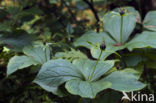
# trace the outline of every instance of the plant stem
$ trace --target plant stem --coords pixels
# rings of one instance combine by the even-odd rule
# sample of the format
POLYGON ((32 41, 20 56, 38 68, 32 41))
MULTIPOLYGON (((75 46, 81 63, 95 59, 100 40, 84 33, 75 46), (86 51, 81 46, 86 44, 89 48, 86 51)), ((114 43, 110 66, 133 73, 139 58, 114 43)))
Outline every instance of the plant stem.
POLYGON ((99 23, 100 19, 98 16, 98 14, 95 8, 94 7, 93 2, 89 2, 88 0, 83 0, 84 2, 88 4, 88 5, 92 11, 96 19, 97 23, 97 31, 98 33, 100 28, 98 27, 100 27, 99 23))
POLYGON ((121 19, 120 32, 120 42, 122 45, 122 34, 123 22, 123 15, 121 15, 121 19))
POLYGON ((95 66, 94 64, 93 72, 92 72, 90 77, 89 80, 90 82, 92 78, 95 71, 97 65, 103 52, 103 50, 101 50, 100 54, 97 60, 95 66))

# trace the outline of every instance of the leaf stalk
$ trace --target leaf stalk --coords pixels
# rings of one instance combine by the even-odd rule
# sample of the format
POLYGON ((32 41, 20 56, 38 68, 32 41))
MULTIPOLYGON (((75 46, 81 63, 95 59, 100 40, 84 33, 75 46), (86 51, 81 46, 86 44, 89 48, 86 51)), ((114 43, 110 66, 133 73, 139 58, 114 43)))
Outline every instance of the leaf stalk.
POLYGON ((101 49, 100 54, 97 60, 95 66, 94 64, 93 72, 92 72, 90 77, 89 80, 90 82, 92 78, 95 71, 97 65, 100 59, 103 52, 103 49, 102 51, 101 49))

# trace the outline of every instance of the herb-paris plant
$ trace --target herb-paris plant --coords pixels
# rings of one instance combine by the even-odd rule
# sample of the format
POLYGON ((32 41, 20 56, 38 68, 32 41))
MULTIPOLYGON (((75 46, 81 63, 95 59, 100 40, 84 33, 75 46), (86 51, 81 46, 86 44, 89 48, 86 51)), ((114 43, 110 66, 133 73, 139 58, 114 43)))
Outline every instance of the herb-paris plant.
POLYGON ((138 72, 132 69, 124 68, 124 70, 117 70, 116 68, 114 72, 109 72, 115 65, 116 60, 103 60, 108 56, 116 51, 122 49, 127 48, 132 51, 135 48, 141 48, 149 46, 156 47, 152 44, 156 42, 150 40, 155 38, 154 32, 147 31, 137 35, 131 40, 130 36, 134 29, 136 24, 136 16, 135 12, 126 12, 122 14, 122 15, 118 12, 113 11, 108 13, 104 17, 104 32, 98 33, 92 31, 85 34, 77 40, 74 44, 76 46, 82 46, 86 47, 90 49, 93 57, 98 58, 97 60, 93 60, 86 58, 81 58, 75 59, 70 62, 64 59, 50 59, 50 51, 49 46, 45 45, 34 46, 30 47, 25 47, 23 50, 24 56, 16 56, 11 59, 8 64, 7 74, 9 75, 19 69, 22 69, 29 66, 34 65, 41 65, 41 68, 34 81, 34 83, 39 85, 46 90, 55 94, 59 96, 64 96, 66 95, 59 86, 65 86, 66 90, 70 93, 74 95, 78 95, 85 98, 95 98, 98 93, 106 89, 110 88, 119 91, 123 91, 127 92, 139 90, 145 87, 145 84, 138 81, 139 77, 137 74, 138 72), (102 45, 100 49, 101 42, 105 42, 106 48, 105 51, 102 45), (144 38, 143 42, 137 38, 144 38), (147 35, 148 32, 148 37, 147 35))
POLYGON ((41 65, 50 60, 50 50, 48 45, 45 45, 41 44, 39 45, 35 45, 26 47, 23 49, 23 53, 26 55, 19 56, 15 56, 10 59, 7 67, 7 75, 9 75, 13 73, 19 69, 22 69, 28 67, 32 65, 41 65))
POLYGON ((111 60, 103 61, 99 61, 94 72, 94 67, 96 63, 96 61, 83 59, 74 60, 72 64, 71 63, 61 59, 56 59, 58 60, 51 60, 46 63, 43 65, 34 82, 38 84, 43 88, 48 91, 50 91, 54 93, 55 94, 62 96, 62 92, 60 95, 59 86, 64 83, 65 83, 65 87, 69 93, 76 95, 80 95, 81 97, 88 98, 95 98, 97 93, 105 89, 110 88, 121 91, 128 91, 126 92, 137 90, 144 88, 145 85, 137 81, 138 78, 131 72, 117 71, 112 73, 105 78, 101 78, 101 76, 105 75, 106 72, 111 69, 114 65, 115 61, 111 60), (93 73, 93 75, 91 79, 90 78, 92 71, 93 73))
MULTIPOLYGON (((34 47, 30 49, 30 47, 26 48, 27 49, 23 52, 29 51, 29 55, 26 52, 25 54, 34 58, 31 58, 31 61, 41 60, 45 60, 45 63, 41 62, 37 62, 41 64, 43 63, 42 67, 34 81, 36 83, 46 90, 55 94, 59 96, 63 96, 67 95, 58 87, 65 83, 65 87, 68 92, 75 95, 80 95, 81 97, 88 98, 95 98, 97 93, 105 89, 110 88, 121 91, 128 91, 126 92, 137 90, 144 88, 145 85, 138 81, 138 77, 136 76, 132 70, 125 71, 127 70, 127 69, 123 71, 117 71, 110 73, 106 73, 114 66, 115 60, 111 60, 101 61, 97 60, 81 59, 75 59, 72 63, 62 59, 57 59, 53 60, 47 59, 45 58, 50 58, 49 51, 48 47, 41 46, 41 48, 39 45, 39 48, 34 47), (35 55, 39 52, 44 55, 35 55), (37 57, 41 57, 37 59, 36 60, 37 57)), ((14 56, 10 61, 8 65, 8 67, 12 67, 7 69, 9 70, 7 71, 13 70, 15 70, 9 73, 10 74, 14 72, 18 69, 21 69, 25 67, 30 66, 30 62, 22 60, 21 62, 21 59, 23 56, 18 57, 20 59, 15 61, 18 63, 13 62, 13 59, 17 57, 18 56, 14 56)))
POLYGON ((104 26, 103 25, 104 30, 103 32, 97 33, 93 31, 88 32, 83 35, 74 42, 74 45, 77 47, 82 46, 87 48, 90 49, 91 53, 94 58, 98 58, 98 57, 100 53, 100 43, 104 41, 106 46, 106 50, 103 53, 101 59, 103 59, 103 60, 111 54, 115 52, 116 51, 121 50, 125 48, 128 48, 128 50, 132 51, 133 49, 150 47, 152 48, 156 48, 155 44, 156 44, 156 34, 155 30, 154 32, 156 22, 155 24, 153 17, 155 16, 155 11, 150 12, 146 15, 145 19, 141 24, 146 28, 142 33, 139 33, 135 35, 135 36, 131 38, 130 36, 134 29, 136 25, 136 22, 141 22, 141 19, 139 14, 138 11, 137 11, 131 7, 125 7, 124 10, 125 10, 123 15, 120 14, 120 9, 118 8, 113 11, 106 13, 103 18, 104 26), (148 31, 146 29, 148 29, 153 31, 148 31), (89 41, 92 45, 91 45, 87 42, 89 41), (152 22, 153 24, 149 23, 152 22))

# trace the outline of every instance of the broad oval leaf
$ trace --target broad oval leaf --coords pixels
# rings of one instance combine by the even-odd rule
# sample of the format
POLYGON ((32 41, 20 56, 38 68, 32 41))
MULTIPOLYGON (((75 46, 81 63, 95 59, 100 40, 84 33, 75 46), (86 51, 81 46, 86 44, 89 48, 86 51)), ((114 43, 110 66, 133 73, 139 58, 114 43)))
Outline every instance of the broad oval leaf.
POLYGON ((50 60, 50 50, 48 45, 36 45, 32 46, 29 46, 24 48, 23 50, 24 54, 30 57, 36 61, 37 62, 39 63, 37 64, 42 64, 50 60))
POLYGON ((116 71, 112 73, 103 79, 101 80, 104 81, 111 82, 112 84, 111 88, 115 90, 129 92, 139 90, 144 88, 145 86, 146 85, 138 81, 138 76, 134 75, 133 73, 128 71, 129 72, 123 71, 116 71))
POLYGON ((131 41, 126 44, 127 48, 131 51, 136 48, 142 48, 149 47, 156 48, 156 32, 152 32, 146 31, 140 34, 137 34, 131 41))
POLYGON ((13 73, 19 69, 22 69, 28 67, 32 65, 36 65, 38 63, 34 61, 29 57, 27 56, 15 56, 13 57, 9 60, 9 62, 7 68, 7 75, 9 75, 13 73))
POLYGON ((122 16, 117 12, 109 12, 107 13, 106 13, 103 19, 104 25, 104 30, 108 32, 117 43, 121 43, 121 44, 125 43, 128 39, 130 35, 135 27, 136 23, 136 19, 135 15, 132 14, 134 13, 126 13, 122 16))
MULTIPOLYGON (((62 59, 57 59, 59 60, 51 60, 47 62, 44 64, 43 65, 41 69, 35 79, 34 82, 41 86, 42 86, 46 91, 48 86, 48 89, 49 87, 53 88, 51 87, 57 87, 69 80, 77 78, 81 78, 81 76, 71 63, 62 59)), ((52 90, 54 89, 50 89, 51 90, 47 90, 53 92, 54 93, 56 92, 52 90)))
POLYGON ((111 84, 110 82, 93 82, 83 81, 79 79, 74 79, 76 80, 71 80, 67 82, 65 86, 69 93, 70 92, 72 94, 76 95, 80 95, 81 97, 88 98, 95 98, 97 93, 105 89, 110 88, 111 84))
POLYGON ((35 45, 37 46, 25 47, 24 49, 24 53, 28 56, 15 56, 12 58, 10 60, 8 64, 7 73, 7 75, 9 75, 18 70, 18 69, 22 69, 29 66, 33 65, 42 64, 49 60, 50 60, 50 50, 48 46, 46 45, 47 46, 43 45, 35 45))
MULTIPOLYGON (((96 61, 89 60, 85 59, 81 59, 73 61, 74 66, 79 70, 85 79, 85 80, 89 80, 90 77, 93 71, 94 67, 96 63, 96 61)), ((111 60, 107 60, 109 61, 99 61, 94 72, 93 76, 90 81, 94 81, 98 79, 114 66, 115 61, 111 60)))
POLYGON ((156 18, 155 20, 156 16, 156 11, 150 11, 150 13, 149 11, 145 17, 144 21, 143 22, 143 26, 148 29, 154 31, 156 31, 156 18))
POLYGON ((98 44, 105 41, 104 40, 103 34, 94 32, 95 31, 90 31, 88 32, 87 32, 84 34, 74 42, 74 46, 79 47, 77 46, 82 46, 87 48, 91 48, 93 44, 94 45, 98 44), (89 44, 90 41, 91 44, 89 44))

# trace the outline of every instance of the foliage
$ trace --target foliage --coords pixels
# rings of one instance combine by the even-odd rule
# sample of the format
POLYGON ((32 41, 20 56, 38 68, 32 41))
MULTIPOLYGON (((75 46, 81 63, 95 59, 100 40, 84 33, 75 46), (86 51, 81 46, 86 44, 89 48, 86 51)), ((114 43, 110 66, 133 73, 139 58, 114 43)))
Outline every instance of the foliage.
POLYGON ((2 0, 0 3, 0 80, 0 103, 23 103, 27 102, 34 103, 71 103, 75 102, 80 103, 103 103, 103 101, 110 103, 116 103, 121 100, 122 92, 140 91, 150 93, 154 93, 155 84, 151 84, 155 81, 156 55, 155 56, 156 41, 156 11, 149 11, 153 8, 148 5, 154 1, 124 0, 117 4, 118 0, 40 0, 2 0), (133 5, 134 2, 139 5, 133 5), (147 4, 145 8, 143 4, 147 4))

